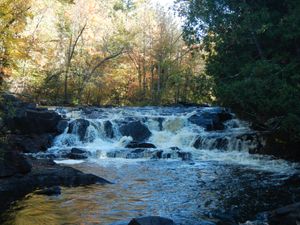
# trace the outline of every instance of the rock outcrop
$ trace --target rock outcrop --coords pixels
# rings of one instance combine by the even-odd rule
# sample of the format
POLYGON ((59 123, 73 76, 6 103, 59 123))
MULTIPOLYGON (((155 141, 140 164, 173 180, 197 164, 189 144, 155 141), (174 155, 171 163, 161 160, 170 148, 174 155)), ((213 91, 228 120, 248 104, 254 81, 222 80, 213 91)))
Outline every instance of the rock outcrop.
POLYGON ((133 121, 135 122, 130 122, 126 124, 121 126, 119 129, 120 133, 124 136, 131 136, 135 142, 142 142, 148 139, 151 135, 151 133, 148 128, 139 121, 133 121))
POLYGON ((32 166, 31 171, 25 174, 20 173, 16 176, 4 177, 0 178, 0 210, 3 210, 8 207, 10 203, 16 200, 21 198, 27 194, 32 192, 38 189, 42 189, 50 187, 61 186, 68 186, 66 187, 75 186, 86 185, 98 183, 99 184, 109 184, 110 182, 104 179, 91 174, 86 174, 70 167, 62 166, 57 164, 53 161, 44 159, 45 160, 31 158, 27 158, 28 163, 32 166))

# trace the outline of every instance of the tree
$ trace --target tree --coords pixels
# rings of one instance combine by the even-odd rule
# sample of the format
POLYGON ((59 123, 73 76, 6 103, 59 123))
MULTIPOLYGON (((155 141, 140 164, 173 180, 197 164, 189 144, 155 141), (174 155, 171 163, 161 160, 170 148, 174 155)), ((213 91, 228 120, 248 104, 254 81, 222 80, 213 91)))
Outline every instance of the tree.
POLYGON ((206 73, 214 78, 216 85, 215 93, 220 103, 230 107, 244 117, 253 121, 256 128, 272 132, 276 134, 277 143, 283 143, 287 144, 300 141, 300 77, 299 73, 300 65, 300 13, 300 6, 298 0, 285 0, 281 1, 261 0, 252 1, 248 0, 194 0, 190 1, 179 1, 179 12, 187 19, 184 28, 184 37, 189 44, 202 43, 207 53, 207 62, 206 73))
POLYGON ((30 16, 31 0, 18 0, 14 1, 10 0, 0 0, 0 6, 1 10, 0 15, 0 85, 2 86, 5 77, 12 74, 12 70, 17 69, 17 65, 16 61, 24 58, 28 57, 23 51, 26 47, 27 43, 27 39, 20 34, 25 30, 26 24, 26 18, 30 16))

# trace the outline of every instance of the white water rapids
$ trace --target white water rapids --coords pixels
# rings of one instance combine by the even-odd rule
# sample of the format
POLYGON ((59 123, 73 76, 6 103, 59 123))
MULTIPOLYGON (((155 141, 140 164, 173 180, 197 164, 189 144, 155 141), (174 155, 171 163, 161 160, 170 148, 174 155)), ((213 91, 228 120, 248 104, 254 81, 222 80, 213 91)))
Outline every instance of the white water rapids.
MULTIPOLYGON (((249 150, 255 148, 265 142, 256 135, 253 139, 239 138, 252 132, 247 123, 239 120, 234 116, 230 119, 224 122, 224 129, 218 130, 206 131, 204 127, 191 122, 189 118, 195 115, 209 115, 224 109, 210 107, 204 108, 173 108, 145 107, 141 108, 131 107, 127 108, 95 108, 88 110, 78 110, 58 109, 56 110, 66 117, 70 122, 75 121, 75 127, 72 132, 68 131, 71 128, 66 128, 65 132, 56 138, 53 147, 48 150, 48 153, 57 153, 62 150, 65 151, 76 147, 85 150, 90 153, 90 160, 104 159, 111 157, 110 152, 118 151, 118 154, 114 154, 114 158, 126 158, 127 163, 135 161, 121 152, 126 150, 125 146, 133 140, 130 136, 124 136, 120 133, 119 128, 122 124, 132 121, 139 121, 150 130, 151 136, 143 142, 154 144, 158 149, 163 150, 164 154, 171 153, 169 158, 174 159, 178 158, 172 149, 175 147, 186 152, 190 152, 194 163, 201 161, 217 161, 242 165, 255 169, 281 173, 294 173, 299 165, 271 157, 253 154, 249 154, 249 150), (78 128, 76 122, 79 119, 83 119, 89 122, 88 127, 83 132, 83 138, 80 140, 78 128), (105 125, 108 120, 111 125, 113 137, 107 137, 105 125), (196 147, 194 145, 198 138, 200 141, 196 147)), ((136 158, 151 158, 151 149, 147 153, 136 158)), ((68 161, 71 163, 76 163, 76 161, 68 161)), ((63 163, 68 163, 65 159, 63 163)))

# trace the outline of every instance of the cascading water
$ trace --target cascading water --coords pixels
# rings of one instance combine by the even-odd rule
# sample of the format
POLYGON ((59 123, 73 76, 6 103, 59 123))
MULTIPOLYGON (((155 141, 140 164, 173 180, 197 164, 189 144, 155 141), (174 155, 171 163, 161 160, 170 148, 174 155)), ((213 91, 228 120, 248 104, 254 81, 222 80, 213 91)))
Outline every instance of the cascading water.
MULTIPOLYGON (((33 195, 20 203, 20 210, 13 213, 13 222, 20 218, 33 224, 41 221, 47 223, 50 217, 53 224, 125 224, 116 221, 125 221, 137 216, 158 215, 172 218, 178 224, 190 225, 215 224, 219 221, 223 224, 238 224, 254 217, 257 213, 276 208, 295 201, 300 201, 300 191, 298 185, 290 184, 289 179, 299 173, 299 164, 250 153, 264 146, 264 140, 249 128, 248 123, 238 120, 233 114, 222 108, 216 107, 194 108, 166 107, 129 107, 127 108, 108 108, 56 109, 69 123, 64 133, 56 137, 53 146, 45 153, 37 154, 37 157, 53 157, 57 163, 73 164, 72 166, 85 172, 93 173, 111 181, 115 184, 103 186, 95 185, 88 187, 64 189, 60 198, 50 198, 33 195), (28 214, 29 210, 39 212, 40 216, 28 214)), ((265 224, 263 219, 255 223, 248 222, 247 224, 265 224)))
POLYGON ((50 154, 55 154, 63 156, 73 148, 80 148, 87 152, 90 159, 105 158, 168 158, 177 159, 175 158, 191 159, 196 163, 200 160, 205 160, 228 161, 232 163, 242 164, 261 169, 283 171, 292 169, 287 162, 257 155, 251 155, 248 153, 264 146, 264 140, 257 134, 251 130, 246 122, 238 120, 234 115, 222 108, 216 107, 194 108, 150 107, 134 108, 106 108, 108 109, 97 108, 78 110, 57 109, 65 118, 69 119, 69 124, 64 133, 56 138, 53 147, 47 151, 50 154), (155 148, 144 148, 137 145, 138 151, 130 148, 125 148, 131 141, 154 144, 155 148), (131 132, 136 137, 130 137, 131 132))

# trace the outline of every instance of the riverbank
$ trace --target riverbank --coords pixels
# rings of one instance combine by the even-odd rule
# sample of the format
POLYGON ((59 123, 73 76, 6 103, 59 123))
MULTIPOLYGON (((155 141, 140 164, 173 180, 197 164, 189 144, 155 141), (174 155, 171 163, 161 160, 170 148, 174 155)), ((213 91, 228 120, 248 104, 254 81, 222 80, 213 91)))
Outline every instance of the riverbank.
POLYGON ((53 160, 38 159, 28 156, 24 156, 24 153, 31 153, 45 151, 51 146, 53 138, 64 130, 67 123, 63 118, 53 111, 42 108, 38 108, 35 104, 23 102, 12 95, 2 95, 3 100, 0 105, 2 113, 0 153, 0 211, 7 209, 11 203, 38 189, 42 189, 57 186, 78 186, 98 183, 103 184, 110 183, 104 179, 91 174, 85 174, 77 170, 70 167, 57 165, 53 160))

